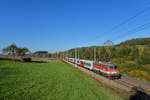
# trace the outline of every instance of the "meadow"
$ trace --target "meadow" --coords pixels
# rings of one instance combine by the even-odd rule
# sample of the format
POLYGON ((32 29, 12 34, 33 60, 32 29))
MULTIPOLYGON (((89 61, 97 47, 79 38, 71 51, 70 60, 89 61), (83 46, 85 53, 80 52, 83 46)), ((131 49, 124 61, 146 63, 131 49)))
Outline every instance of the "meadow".
POLYGON ((0 61, 0 100, 123 100, 121 97, 109 89, 104 87, 104 86, 89 78, 81 72, 70 65, 62 62, 41 63, 27 63, 8 61, 0 61))

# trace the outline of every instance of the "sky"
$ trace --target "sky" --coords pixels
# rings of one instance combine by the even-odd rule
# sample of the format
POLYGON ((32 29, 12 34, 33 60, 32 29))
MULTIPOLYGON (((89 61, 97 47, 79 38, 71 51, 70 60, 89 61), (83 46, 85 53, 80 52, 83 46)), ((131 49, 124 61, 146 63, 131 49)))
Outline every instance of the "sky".
POLYGON ((102 45, 107 40, 113 40, 114 44, 117 44, 126 40, 136 38, 150 37, 150 28, 145 29, 145 30, 126 35, 128 31, 132 30, 137 27, 150 22, 150 10, 148 10, 136 17, 131 20, 125 24, 121 25, 116 29, 112 30, 113 27, 135 15, 146 8, 150 7, 150 0, 0 0, 0 49, 4 48, 13 43, 14 43, 18 46, 24 47, 28 47, 32 52, 40 50, 46 50, 52 53, 55 52, 67 50, 73 48, 79 47, 83 47, 97 45, 102 45))

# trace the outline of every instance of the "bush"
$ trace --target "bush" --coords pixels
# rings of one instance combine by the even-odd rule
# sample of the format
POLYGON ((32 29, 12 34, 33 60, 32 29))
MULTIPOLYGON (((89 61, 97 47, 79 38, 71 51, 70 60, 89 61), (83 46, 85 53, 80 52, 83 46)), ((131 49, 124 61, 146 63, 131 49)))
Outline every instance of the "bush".
POLYGON ((133 70, 129 72, 128 71, 128 75, 134 77, 139 78, 137 79, 142 79, 149 80, 150 76, 146 71, 138 70, 133 70))
POLYGON ((136 61, 138 64, 150 64, 150 55, 143 55, 139 57, 136 61))
POLYGON ((130 71, 135 69, 139 69, 141 67, 139 65, 133 62, 125 62, 127 63, 123 63, 119 66, 122 68, 125 68, 129 70, 130 71))
POLYGON ((29 57, 27 58, 23 58, 22 61, 25 62, 31 62, 33 60, 29 57))
POLYGON ((117 58, 115 59, 115 58, 111 60, 117 64, 120 64, 125 62, 126 61, 122 58, 117 58))
POLYGON ((127 73, 133 70, 142 70, 146 71, 146 68, 141 65, 140 65, 135 62, 127 62, 125 63, 119 64, 120 70, 120 72, 124 74, 129 74, 127 73))

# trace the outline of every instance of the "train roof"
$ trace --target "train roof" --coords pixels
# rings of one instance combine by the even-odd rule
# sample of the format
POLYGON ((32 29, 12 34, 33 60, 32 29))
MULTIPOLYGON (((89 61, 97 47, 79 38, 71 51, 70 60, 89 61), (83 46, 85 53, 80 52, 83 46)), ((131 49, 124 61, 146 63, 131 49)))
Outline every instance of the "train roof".
POLYGON ((117 65, 113 62, 109 62, 101 61, 96 61, 94 62, 101 63, 107 65, 117 65))
MULTIPOLYGON (((89 62, 93 62, 100 63, 107 65, 118 65, 116 64, 115 63, 110 61, 111 62, 101 61, 94 61, 81 59, 75 59, 77 60, 89 62)), ((70 59, 74 59, 76 58, 72 58, 70 59)))
POLYGON ((85 61, 90 63, 95 61, 86 60, 85 61))
POLYGON ((89 62, 95 62, 90 60, 79 59, 77 60, 89 62))

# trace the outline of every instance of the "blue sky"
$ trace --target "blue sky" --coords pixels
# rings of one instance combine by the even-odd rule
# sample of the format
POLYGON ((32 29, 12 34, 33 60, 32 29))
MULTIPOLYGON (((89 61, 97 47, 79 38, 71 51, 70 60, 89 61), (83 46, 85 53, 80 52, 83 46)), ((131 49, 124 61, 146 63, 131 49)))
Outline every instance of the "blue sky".
POLYGON ((62 51, 65 50, 76 47, 88 46, 97 45, 101 45, 107 40, 111 40, 115 39, 113 42, 116 44, 128 39, 144 37, 150 37, 150 29, 146 29, 142 31, 127 36, 122 34, 124 33, 150 21, 150 10, 135 18, 127 23, 112 31, 110 31, 114 26, 131 17, 142 10, 150 6, 150 0, 0 0, 0 49, 7 46, 12 43, 15 43, 19 46, 28 47, 31 51, 42 50, 46 50, 50 52, 62 51), (120 38, 116 38, 121 34, 123 36, 120 38))

